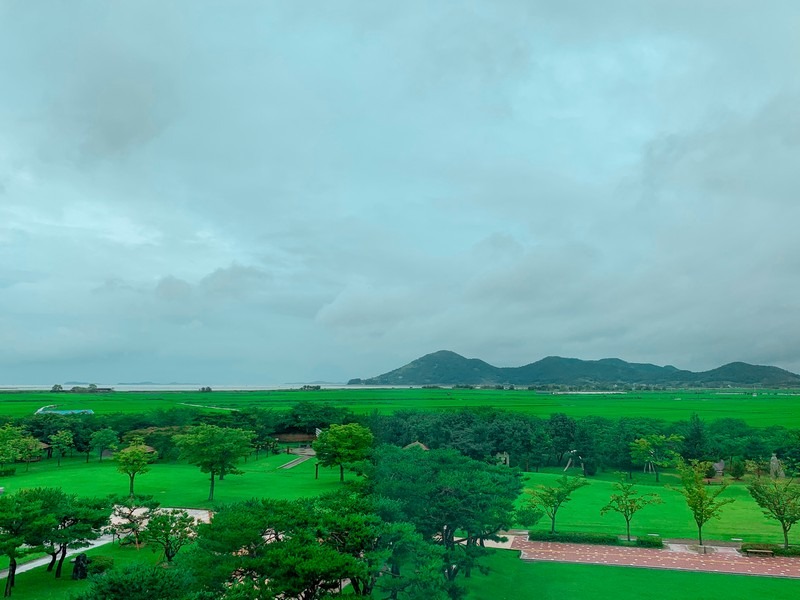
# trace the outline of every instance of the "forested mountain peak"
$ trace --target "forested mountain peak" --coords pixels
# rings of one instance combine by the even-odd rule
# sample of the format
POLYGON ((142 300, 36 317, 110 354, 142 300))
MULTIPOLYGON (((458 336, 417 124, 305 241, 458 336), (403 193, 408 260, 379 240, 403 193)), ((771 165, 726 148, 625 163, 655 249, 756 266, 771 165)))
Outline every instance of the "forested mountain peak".
POLYGON ((604 387, 620 385, 650 385, 674 387, 687 386, 721 387, 758 385, 772 387, 800 386, 800 376, 777 367, 754 365, 742 362, 733 362, 708 371, 696 372, 678 369, 672 365, 662 366, 646 363, 633 363, 617 358, 589 360, 551 356, 520 367, 497 367, 479 359, 467 358, 449 350, 441 350, 421 357, 399 368, 371 378, 350 380, 350 384, 387 385, 559 385, 594 387, 604 387))

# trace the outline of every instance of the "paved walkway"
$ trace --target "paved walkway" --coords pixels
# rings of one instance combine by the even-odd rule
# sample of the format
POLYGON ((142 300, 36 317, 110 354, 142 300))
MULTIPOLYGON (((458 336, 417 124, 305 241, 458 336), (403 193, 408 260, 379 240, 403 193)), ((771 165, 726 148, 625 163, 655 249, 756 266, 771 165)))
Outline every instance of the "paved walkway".
MULTIPOLYGON (((111 543, 114 539, 112 535, 104 535, 92 541, 89 546, 75 549, 68 549, 66 556, 70 557, 88 550, 111 543)), ((16 575, 49 564, 51 558, 49 555, 44 557, 25 562, 18 563, 16 571, 16 575)), ((200 509, 174 508, 160 507, 164 510, 184 510, 198 522, 208 523, 211 520, 212 512, 208 510, 200 509)), ((0 571, 0 579, 6 578, 8 574, 8 569, 4 569, 0 571)), ((68 563, 64 565, 65 572, 68 567, 68 563)))
POLYGON ((800 559, 781 557, 749 557, 739 554, 735 548, 710 546, 713 552, 706 554, 699 554, 692 550, 685 544, 668 544, 664 550, 633 547, 559 543, 528 541, 524 535, 509 536, 510 548, 521 551, 521 559, 527 561, 544 561, 638 567, 644 568, 682 570, 792 578, 800 578, 800 559))

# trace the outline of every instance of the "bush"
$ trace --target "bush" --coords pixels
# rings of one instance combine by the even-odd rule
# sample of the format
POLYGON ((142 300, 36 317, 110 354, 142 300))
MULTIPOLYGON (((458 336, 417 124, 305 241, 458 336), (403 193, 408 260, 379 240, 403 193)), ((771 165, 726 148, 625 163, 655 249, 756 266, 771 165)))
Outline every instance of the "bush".
POLYGON ((745 463, 741 460, 733 461, 729 470, 730 475, 737 481, 742 479, 746 472, 745 463))
POLYGON ((93 575, 100 574, 114 567, 114 558, 106 555, 98 555, 90 558, 87 570, 88 574, 93 575))
POLYGON ((596 475, 598 468, 597 463, 592 460, 585 460, 583 463, 583 468, 585 476, 592 476, 596 475))
POLYGON ((635 540, 635 545, 639 547, 652 548, 663 548, 663 539, 659 536, 648 536, 646 537, 640 537, 635 540))
POLYGON ((11 476, 15 474, 16 472, 16 467, 8 467, 0 469, 0 477, 11 476))
POLYGON ((587 532, 567 532, 551 534, 543 531, 530 531, 527 538, 532 541, 542 541, 566 543, 588 544, 609 545, 619 545, 619 540, 618 536, 611 534, 587 532))

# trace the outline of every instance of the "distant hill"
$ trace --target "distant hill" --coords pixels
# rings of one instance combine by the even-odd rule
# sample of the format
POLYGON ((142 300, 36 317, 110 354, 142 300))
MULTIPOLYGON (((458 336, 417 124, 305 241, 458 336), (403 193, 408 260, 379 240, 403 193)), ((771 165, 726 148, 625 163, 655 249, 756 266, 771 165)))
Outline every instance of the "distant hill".
POLYGON ((521 367, 496 367, 478 359, 469 359, 450 351, 442 350, 419 358, 397 369, 371 378, 350 380, 349 384, 382 385, 508 385, 537 386, 558 385, 607 388, 614 386, 645 385, 669 387, 718 387, 758 385, 764 387, 800 387, 800 375, 772 366, 761 366, 735 362, 704 372, 694 372, 673 367, 641 363, 631 363, 615 358, 585 361, 580 359, 551 356, 521 367))

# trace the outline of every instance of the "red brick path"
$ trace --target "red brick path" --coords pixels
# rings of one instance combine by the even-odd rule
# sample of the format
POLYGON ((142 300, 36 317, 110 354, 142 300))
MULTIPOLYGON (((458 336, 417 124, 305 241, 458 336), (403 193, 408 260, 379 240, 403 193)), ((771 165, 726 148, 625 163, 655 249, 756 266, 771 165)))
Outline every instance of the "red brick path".
POLYGON ((661 569, 683 570, 793 578, 800 578, 800 559, 779 557, 744 557, 731 548, 716 548, 716 552, 703 555, 688 551, 679 551, 642 548, 526 541, 524 536, 517 535, 512 539, 511 548, 522 551, 520 559, 530 561, 545 561, 624 566, 661 569))

